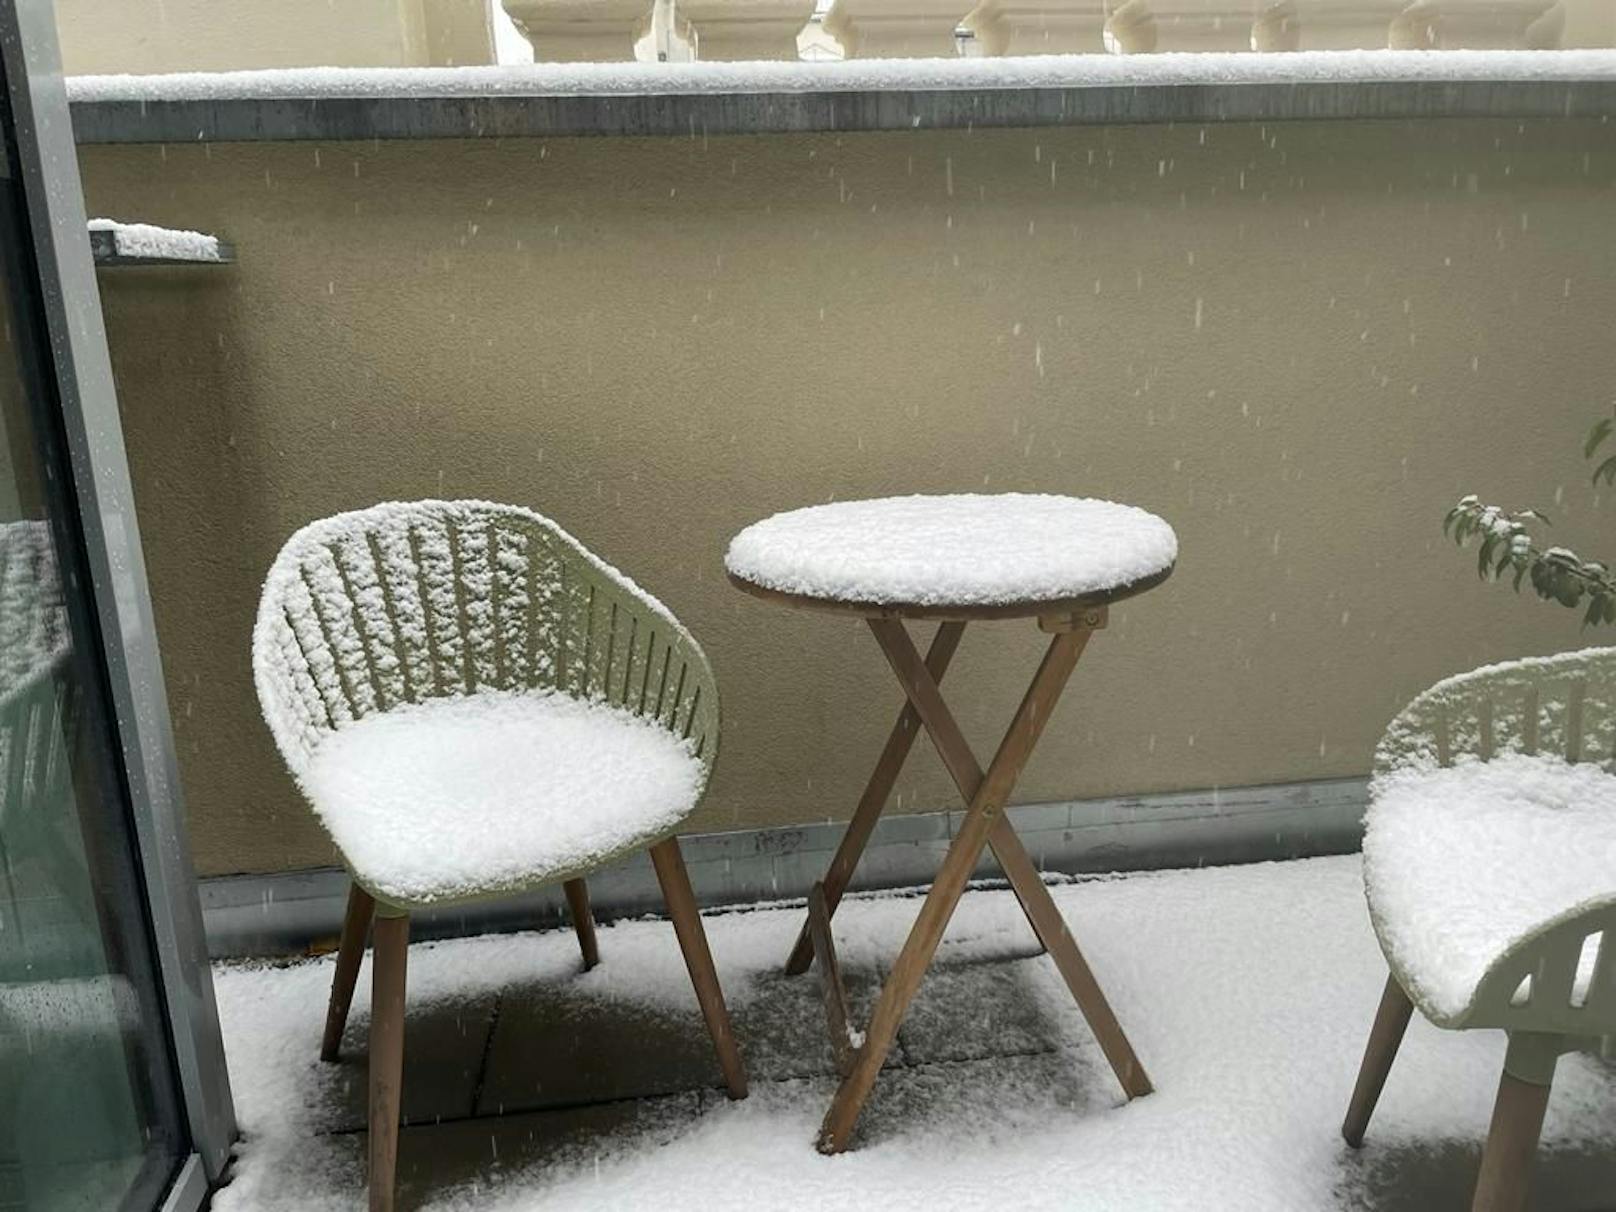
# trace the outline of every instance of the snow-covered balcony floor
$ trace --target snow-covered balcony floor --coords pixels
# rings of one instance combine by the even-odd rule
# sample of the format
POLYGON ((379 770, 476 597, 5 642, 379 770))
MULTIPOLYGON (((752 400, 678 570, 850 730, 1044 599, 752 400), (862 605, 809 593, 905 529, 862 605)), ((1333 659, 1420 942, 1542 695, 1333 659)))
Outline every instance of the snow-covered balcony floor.
MULTIPOLYGON (((402 1207, 445 1212, 647 1208, 662 1212, 780 1209, 1241 1209, 1429 1209, 1466 1206, 1503 1052, 1499 1033, 1441 1033, 1415 1018, 1362 1153, 1349 1152, 1337 1132, 1385 971, 1366 918, 1356 857, 1137 875, 1065 885, 1055 891, 1156 1084, 1158 1093, 1127 1106, 1049 960, 1038 955, 1010 892, 968 893, 866 1112, 858 1151, 831 1159, 811 1145, 834 1084, 816 977, 784 978, 778 971, 801 918, 795 908, 711 916, 707 927, 753 1082, 749 1101, 727 1103, 669 925, 635 921, 601 931, 602 967, 583 975, 570 931, 481 938, 412 947, 401 1163, 402 1207)), ((367 1002, 363 977, 340 1066, 316 1061, 331 960, 277 967, 221 966, 218 991, 243 1139, 234 1181, 214 1202, 219 1212, 361 1208, 367 1002)), ((1616 1070, 1577 1054, 1563 1060, 1545 1128, 1533 1207, 1556 1210, 1607 1208, 1616 1182, 1616 1070)), ((835 921, 843 965, 861 1014, 919 906, 913 898, 890 896, 847 901, 835 921)))

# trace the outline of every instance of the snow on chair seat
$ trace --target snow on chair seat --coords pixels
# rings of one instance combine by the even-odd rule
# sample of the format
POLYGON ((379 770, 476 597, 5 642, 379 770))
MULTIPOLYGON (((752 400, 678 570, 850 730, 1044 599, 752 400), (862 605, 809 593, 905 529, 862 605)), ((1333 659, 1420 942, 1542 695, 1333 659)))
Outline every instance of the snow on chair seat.
POLYGON ((301 781, 312 805, 366 890, 393 903, 421 904, 504 893, 567 878, 666 836, 695 806, 706 774, 690 743, 630 711, 551 692, 483 691, 473 695, 423 702, 372 715, 332 734, 319 745, 301 781))
MULTIPOLYGON (((1599 766, 1551 756, 1509 754, 1489 762, 1469 758, 1451 767, 1397 771, 1377 782, 1364 842, 1365 890, 1383 944, 1406 989, 1433 1019, 1451 1023, 1465 1016, 1490 969, 1535 932, 1569 913, 1616 901, 1616 778, 1599 766)), ((1581 951, 1567 999, 1572 1006, 1586 1003, 1602 938, 1596 932, 1581 951)))

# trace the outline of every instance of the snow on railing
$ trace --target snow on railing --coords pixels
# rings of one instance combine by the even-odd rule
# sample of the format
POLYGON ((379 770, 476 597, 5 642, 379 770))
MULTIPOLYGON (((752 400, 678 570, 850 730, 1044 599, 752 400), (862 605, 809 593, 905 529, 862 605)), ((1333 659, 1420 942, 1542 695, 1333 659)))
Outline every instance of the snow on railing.
POLYGON ((505 11, 540 61, 753 60, 848 58, 915 58, 1041 54, 1328 49, 1554 48, 1563 44, 1569 6, 1577 10, 1591 0, 974 0, 827 0, 704 0, 502 0, 505 11))

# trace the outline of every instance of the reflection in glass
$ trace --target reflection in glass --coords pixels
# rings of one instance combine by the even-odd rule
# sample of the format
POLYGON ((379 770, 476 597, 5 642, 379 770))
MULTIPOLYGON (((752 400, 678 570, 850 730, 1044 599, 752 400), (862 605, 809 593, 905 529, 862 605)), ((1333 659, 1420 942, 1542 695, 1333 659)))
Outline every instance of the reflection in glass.
POLYGON ((51 400, 43 387, 27 265, 23 265, 14 178, 0 177, 0 1212, 141 1212, 155 1206, 175 1171, 183 1142, 131 828, 108 721, 85 591, 73 571, 77 540, 62 488, 63 472, 51 400))

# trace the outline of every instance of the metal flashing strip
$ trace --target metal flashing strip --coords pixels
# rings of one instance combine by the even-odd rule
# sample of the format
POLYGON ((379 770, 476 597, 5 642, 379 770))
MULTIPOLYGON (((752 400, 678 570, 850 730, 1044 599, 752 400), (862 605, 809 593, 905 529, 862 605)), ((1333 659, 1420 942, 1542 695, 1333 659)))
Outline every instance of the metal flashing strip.
MULTIPOLYGON (((1353 852, 1361 841, 1360 821, 1367 802, 1367 779, 1353 778, 1029 805, 1009 810, 1019 834, 1042 871, 1063 876, 1280 860, 1353 852)), ((283 956, 333 944, 340 930, 348 882, 342 870, 330 868, 273 874, 215 877, 202 881, 201 896, 210 952, 216 957, 283 956)), ((708 908, 804 899, 824 871, 846 825, 839 822, 782 829, 758 829, 681 837, 681 845, 698 900, 708 908)), ((922 885, 935 873, 961 814, 954 812, 882 817, 852 886, 865 891, 922 885)), ((525 896, 412 915, 413 940, 555 926, 565 921, 566 901, 558 885, 525 896)), ((661 896, 648 856, 639 853, 588 878, 596 917, 608 919, 662 912, 661 896)), ((1000 873, 989 857, 976 871, 977 878, 995 879, 1000 873)))
POLYGON ((74 127, 79 144, 120 144, 611 136, 674 136, 1058 127, 1093 125, 1439 118, 1605 118, 1616 111, 1616 80, 1434 80, 1160 83, 967 89, 886 89, 752 93, 492 94, 473 95, 88 99, 72 104, 74 127))

